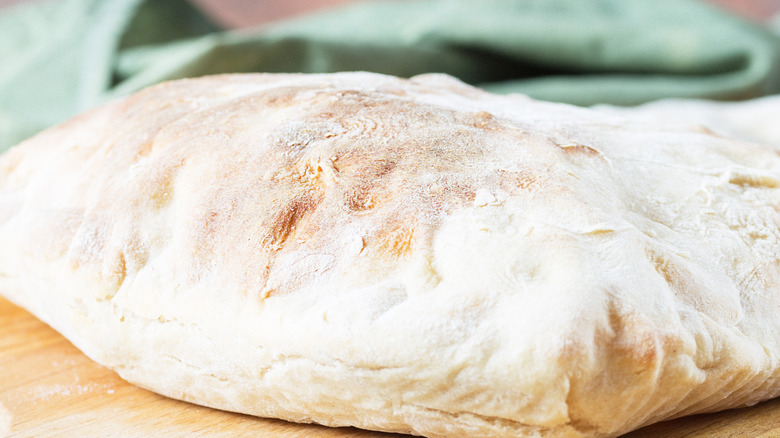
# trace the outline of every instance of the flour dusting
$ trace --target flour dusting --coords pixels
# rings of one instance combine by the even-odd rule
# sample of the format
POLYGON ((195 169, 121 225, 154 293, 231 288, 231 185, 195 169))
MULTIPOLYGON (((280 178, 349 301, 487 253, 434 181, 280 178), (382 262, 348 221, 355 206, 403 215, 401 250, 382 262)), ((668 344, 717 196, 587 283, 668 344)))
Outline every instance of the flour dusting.
POLYGON ((90 393, 102 393, 113 388, 109 385, 99 384, 91 382, 82 384, 77 375, 71 383, 61 384, 38 385, 28 391, 28 400, 34 403, 49 401, 54 398, 79 396, 90 393))
POLYGON ((94 385, 81 385, 77 384, 69 385, 56 384, 54 385, 42 385, 38 386, 31 391, 32 400, 48 400, 56 396, 62 396, 81 395, 95 390, 96 389, 94 385))
POLYGON ((0 437, 5 437, 11 431, 12 419, 12 415, 4 405, 0 402, 0 437))

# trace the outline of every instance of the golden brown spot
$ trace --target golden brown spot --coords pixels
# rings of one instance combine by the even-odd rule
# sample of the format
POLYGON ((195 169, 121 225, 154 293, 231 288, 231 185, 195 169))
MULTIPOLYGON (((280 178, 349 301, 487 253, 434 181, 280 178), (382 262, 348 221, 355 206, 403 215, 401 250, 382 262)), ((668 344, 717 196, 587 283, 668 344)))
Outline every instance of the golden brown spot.
POLYGON ((524 190, 532 190, 538 187, 542 182, 542 178, 538 174, 525 169, 518 172, 513 172, 502 169, 498 170, 501 176, 499 183, 501 188, 511 193, 517 192, 517 188, 524 190))
POLYGON ((396 166, 396 162, 390 159, 385 158, 377 160, 371 162, 366 170, 366 174, 372 177, 381 177, 391 172, 396 166))
POLYGON ((281 107, 290 106, 300 92, 305 89, 297 87, 281 87, 267 90, 266 90, 261 94, 253 95, 252 98, 254 104, 263 104, 272 107, 281 107))
MULTIPOLYGON (((644 404, 643 395, 651 388, 657 385, 658 374, 665 352, 680 345, 671 336, 663 334, 647 317, 630 309, 622 308, 612 299, 605 304, 603 324, 588 336, 581 332, 581 325, 574 321, 570 329, 578 332, 569 338, 573 340, 560 349, 559 362, 569 370, 568 415, 573 422, 579 422, 581 418, 589 418, 588 423, 602 430, 613 428, 615 418, 634 415, 644 404), (614 410, 604 411, 602 405, 621 397, 631 401, 614 410), (609 364, 593 368, 597 364, 609 364)), ((592 313, 581 317, 590 318, 592 313)))
POLYGON ((776 188, 780 187, 780 181, 769 176, 763 175, 738 174, 736 175, 732 175, 729 179, 729 183, 745 187, 768 188, 776 188))
POLYGON ((136 159, 144 157, 150 154, 153 149, 153 141, 149 141, 139 145, 139 149, 136 153, 136 159))
POLYGON ((166 162, 154 167, 147 168, 145 172, 134 177, 135 190, 127 190, 128 196, 134 196, 126 201, 138 205, 150 205, 156 209, 165 207, 173 199, 173 192, 174 182, 178 172, 184 164, 184 160, 181 159, 174 162, 166 162))
POLYGON ((217 229, 217 224, 219 223, 219 219, 220 213, 216 211, 210 211, 204 219, 203 230, 208 234, 214 233, 217 229))
POLYGON ((23 155, 19 152, 23 148, 16 148, 4 153, 5 154, 0 155, 3 158, 0 161, 0 177, 5 178, 11 175, 20 164, 22 160, 23 155))
POLYGON ((472 186, 464 183, 452 182, 447 185, 446 193, 448 196, 444 200, 448 207, 458 207, 467 204, 471 204, 476 196, 476 189, 472 186))
POLYGON ((272 296, 275 295, 275 290, 267 287, 261 291, 260 294, 260 298, 263 299, 267 299, 272 296))
POLYGON ((708 127, 705 125, 698 124, 692 126, 693 130, 697 131, 704 134, 714 136, 718 136, 718 134, 717 134, 708 127))
POLYGON ((268 232, 262 239, 261 244, 269 247, 273 250, 278 250, 294 233, 307 216, 309 212, 316 208, 319 201, 309 197, 304 196, 293 199, 273 214, 270 219, 265 225, 268 232))
POLYGON ((397 161, 390 156, 378 157, 376 151, 359 148, 344 148, 331 163, 338 166, 339 172, 347 174, 366 182, 375 181, 393 171, 397 165, 397 161))
POLYGON ((149 187, 154 190, 150 194, 153 207, 158 209, 166 206, 173 199, 173 182, 175 174, 174 169, 168 169, 166 172, 158 174, 155 179, 149 182, 149 187))
MULTIPOLYGON (((113 285, 116 289, 123 283, 126 276, 126 260, 123 252, 119 251, 114 258, 110 260, 106 260, 107 268, 105 279, 110 279, 114 283, 113 285)), ((103 298, 109 298, 108 296, 103 298)))
POLYGON ((369 188, 363 186, 357 186, 359 187, 354 187, 344 195, 344 206, 350 211, 358 213, 372 209, 376 206, 375 197, 370 193, 369 188))
POLYGON ((623 314, 612 304, 609 308, 609 326, 614 334, 610 344, 616 356, 614 360, 626 370, 635 374, 639 374, 654 369, 659 364, 659 346, 656 338, 655 331, 650 323, 640 315, 633 313, 623 314))
POLYGON ((472 126, 481 129, 486 129, 491 126, 495 125, 495 117, 490 113, 486 111, 481 111, 473 114, 473 119, 472 126))
POLYGON ((372 238, 373 242, 370 239, 369 244, 373 244, 378 250, 384 253, 389 253, 395 256, 400 257, 409 254, 412 250, 414 238, 414 232, 412 228, 407 228, 403 226, 399 226, 396 228, 392 228, 388 230, 383 230, 372 238))
POLYGON ((569 153, 583 154, 587 156, 599 156, 600 152, 588 146, 584 145, 562 145, 564 146, 558 145, 564 152, 569 153))
POLYGON ((685 301, 691 290, 694 286, 691 280, 688 272, 681 269, 668 258, 661 254, 649 249, 645 251, 649 260, 653 265, 658 274, 662 276, 669 286, 676 294, 677 296, 685 301))

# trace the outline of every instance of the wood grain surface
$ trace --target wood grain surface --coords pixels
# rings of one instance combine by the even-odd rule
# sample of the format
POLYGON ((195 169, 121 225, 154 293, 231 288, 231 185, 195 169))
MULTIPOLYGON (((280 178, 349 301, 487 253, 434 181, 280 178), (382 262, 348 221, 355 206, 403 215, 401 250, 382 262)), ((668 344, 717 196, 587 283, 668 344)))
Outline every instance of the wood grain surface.
MULTIPOLYGON (((253 417, 211 409, 163 397, 123 381, 113 372, 90 360, 59 334, 27 312, 0 297, 0 436, 15 437, 122 437, 234 437, 253 436, 286 438, 297 437, 332 438, 399 438, 404 436, 347 428, 330 428, 253 417)), ((780 437, 780 398, 749 408, 691 417, 658 424, 628 434, 622 438, 769 438, 780 437)))

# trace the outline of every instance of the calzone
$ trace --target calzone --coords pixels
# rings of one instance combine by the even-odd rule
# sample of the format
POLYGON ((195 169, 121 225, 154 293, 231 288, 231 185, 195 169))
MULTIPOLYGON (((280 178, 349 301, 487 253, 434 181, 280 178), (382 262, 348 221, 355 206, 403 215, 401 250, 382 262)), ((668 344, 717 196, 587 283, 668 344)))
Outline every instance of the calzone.
POLYGON ((62 333, 87 355, 133 383, 179 400, 259 416, 440 437, 611 437, 668 418, 753 404, 780 395, 780 157, 770 144, 733 138, 695 124, 666 124, 626 112, 591 109, 490 94, 439 74, 403 79, 366 73, 225 75, 165 83, 88 112, 20 144, 0 157, 0 292, 62 333))

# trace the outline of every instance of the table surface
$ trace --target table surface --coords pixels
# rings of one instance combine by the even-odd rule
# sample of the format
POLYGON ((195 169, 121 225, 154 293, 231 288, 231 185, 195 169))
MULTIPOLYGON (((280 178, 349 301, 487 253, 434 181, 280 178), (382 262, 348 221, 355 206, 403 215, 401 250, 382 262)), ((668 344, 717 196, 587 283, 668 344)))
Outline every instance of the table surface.
MULTIPOLYGON (((210 409, 166 398, 124 382, 113 372, 91 361, 57 333, 25 311, 0 298, 0 433, 1 437, 10 426, 10 437, 46 437, 119 436, 123 437, 166 436, 220 437, 253 436, 337 438, 392 438, 401 436, 348 428, 327 428, 315 425, 300 425, 277 420, 262 419, 210 409)), ((724 437, 767 438, 780 436, 780 398, 748 408, 684 418, 650 426, 627 435, 622 438, 700 438, 724 437)), ((192 0, 227 27, 248 27, 355 0, 192 0)), ((722 5, 756 21, 764 21, 780 11, 780 0, 708 0, 722 5)), ((19 3, 30 0, 0 0, 0 8, 19 3)))

